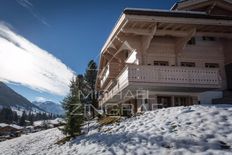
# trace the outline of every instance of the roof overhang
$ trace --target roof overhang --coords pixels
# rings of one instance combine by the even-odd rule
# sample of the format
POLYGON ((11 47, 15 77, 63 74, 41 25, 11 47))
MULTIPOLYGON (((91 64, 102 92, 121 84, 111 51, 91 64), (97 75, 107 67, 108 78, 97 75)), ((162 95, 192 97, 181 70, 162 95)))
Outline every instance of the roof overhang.
POLYGON ((103 47, 101 51, 101 53, 103 53, 105 49, 109 47, 111 43, 115 38, 129 22, 145 22, 162 23, 183 24, 200 25, 221 26, 232 26, 232 17, 226 16, 222 16, 208 15, 204 13, 188 11, 176 11, 156 10, 135 9, 125 9, 111 33, 103 47))
POLYGON ((172 6, 171 10, 191 10, 198 9, 204 7, 208 7, 216 4, 218 6, 227 10, 232 10, 232 1, 230 0, 183 0, 181 1, 180 1, 176 3, 172 6))
POLYGON ((232 38, 232 17, 224 16, 208 15, 204 13, 188 11, 179 11, 157 10, 133 9, 125 9, 123 13, 116 24, 107 40, 104 45, 101 51, 100 63, 99 64, 99 69, 102 69, 104 63, 102 63, 102 55, 106 54, 110 49, 114 48, 116 53, 118 45, 123 43, 123 41, 119 42, 119 38, 123 36, 147 36, 151 35, 155 25, 156 27, 154 36, 163 36, 184 37, 189 35, 189 33, 194 32, 195 35, 204 36, 213 36, 223 38, 232 38))

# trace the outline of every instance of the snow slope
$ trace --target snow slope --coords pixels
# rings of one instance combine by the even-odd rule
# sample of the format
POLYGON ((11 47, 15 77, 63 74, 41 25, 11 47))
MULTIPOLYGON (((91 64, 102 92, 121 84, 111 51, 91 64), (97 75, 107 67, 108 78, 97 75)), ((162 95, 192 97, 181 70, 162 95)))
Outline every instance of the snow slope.
POLYGON ((56 128, 52 129, 51 129, 35 133, 27 135, 22 135, 21 137, 5 141, 1 142, 0 143, 0 155, 22 155, 43 154, 48 151, 50 147, 53 147, 54 143, 59 139, 63 137, 62 133, 56 128))
POLYGON ((54 142, 63 136, 58 129, 53 129, 29 135, 3 142, 0 142, 0 154, 8 154, 6 155, 20 154, 24 155, 31 154, 51 154, 49 155, 60 154, 65 155, 76 154, 80 155, 85 154, 98 154, 102 155, 119 154, 185 154, 191 154, 195 153, 200 155, 209 154, 226 154, 231 155, 232 147, 232 106, 222 105, 217 107, 213 106, 197 106, 185 107, 176 107, 147 112, 143 115, 124 120, 120 123, 102 127, 99 133, 97 127, 98 125, 94 122, 90 123, 91 129, 88 134, 79 137, 63 145, 54 145, 54 142))

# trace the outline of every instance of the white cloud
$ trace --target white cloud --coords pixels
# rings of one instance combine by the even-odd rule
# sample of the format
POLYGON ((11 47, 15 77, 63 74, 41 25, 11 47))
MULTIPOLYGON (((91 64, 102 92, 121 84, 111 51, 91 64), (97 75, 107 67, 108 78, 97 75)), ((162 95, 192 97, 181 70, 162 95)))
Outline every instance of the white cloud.
POLYGON ((35 101, 39 102, 43 102, 48 101, 46 98, 42 97, 37 97, 36 96, 35 101))
POLYGON ((74 77, 74 72, 70 69, 58 59, 52 55, 48 52, 40 48, 32 43, 21 36, 17 34, 10 29, 2 22, 0 22, 0 81, 17 83, 31 88, 40 91, 49 92, 58 95, 63 96, 67 94, 69 90, 68 86, 70 81, 74 77))

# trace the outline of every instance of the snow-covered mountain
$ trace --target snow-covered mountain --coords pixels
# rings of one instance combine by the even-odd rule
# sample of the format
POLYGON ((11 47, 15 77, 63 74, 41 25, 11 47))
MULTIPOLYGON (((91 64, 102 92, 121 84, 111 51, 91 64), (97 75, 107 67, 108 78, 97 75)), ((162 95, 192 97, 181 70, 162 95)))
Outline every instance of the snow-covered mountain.
POLYGON ((51 101, 48 101, 42 102, 35 101, 33 102, 32 103, 45 111, 49 113, 58 114, 58 115, 62 115, 64 114, 64 110, 60 104, 55 103, 51 101))
POLYGON ((19 94, 2 82, 0 82, 0 108, 3 107, 10 107, 11 109, 20 113, 25 110, 26 111, 28 112, 29 111, 36 113, 37 112, 45 112, 42 109, 37 106, 33 104, 28 100, 26 98, 19 94))

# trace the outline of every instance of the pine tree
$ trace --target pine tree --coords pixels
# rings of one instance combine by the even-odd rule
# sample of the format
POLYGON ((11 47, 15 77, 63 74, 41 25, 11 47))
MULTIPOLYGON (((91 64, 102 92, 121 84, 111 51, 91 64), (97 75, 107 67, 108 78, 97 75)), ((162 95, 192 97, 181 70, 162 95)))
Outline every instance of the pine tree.
POLYGON ((1 115, 2 115, 3 122, 9 124, 13 123, 13 117, 14 119, 13 112, 11 109, 11 108, 6 107, 8 108, 3 108, 2 111, 1 115))
POLYGON ((19 119, 18 121, 19 118, 17 114, 18 113, 14 111, 13 114, 13 121, 15 124, 19 124, 18 123, 19 119))
POLYGON ((71 81, 70 90, 70 94, 64 99, 62 103, 64 108, 66 112, 66 124, 63 131, 64 133, 69 135, 72 137, 74 137, 81 134, 81 125, 82 125, 84 120, 83 109, 83 105, 81 93, 84 87, 84 80, 82 75, 78 75, 75 79, 71 81))
POLYGON ((30 125, 33 125, 34 121, 34 115, 30 112, 28 116, 28 119, 30 123, 30 125))
POLYGON ((23 111, 23 113, 20 119, 19 124, 21 126, 25 126, 26 124, 26 120, 27 116, 25 111, 23 111))
POLYGON ((89 95, 87 100, 93 107, 91 107, 92 116, 95 117, 95 112, 94 108, 93 108, 94 106, 97 110, 98 106, 98 103, 96 93, 95 86, 97 75, 97 66, 95 62, 93 61, 95 60, 91 60, 90 62, 89 60, 88 66, 85 73, 85 81, 86 81, 88 85, 90 90, 88 91, 91 92, 91 95, 89 95))

